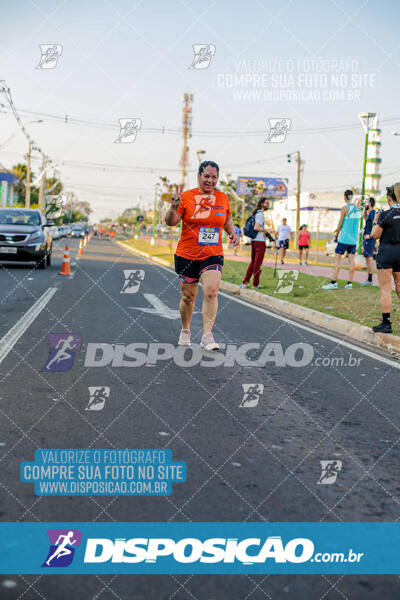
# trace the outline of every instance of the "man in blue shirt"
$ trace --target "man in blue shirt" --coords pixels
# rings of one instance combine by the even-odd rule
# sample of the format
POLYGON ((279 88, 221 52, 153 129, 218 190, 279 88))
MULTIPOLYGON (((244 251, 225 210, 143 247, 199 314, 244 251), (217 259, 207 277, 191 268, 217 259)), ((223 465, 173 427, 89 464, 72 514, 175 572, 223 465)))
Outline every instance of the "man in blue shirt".
POLYGON ((374 220, 376 213, 374 208, 375 204, 375 199, 371 197, 366 202, 364 216, 366 220, 363 233, 363 255, 366 260, 368 275, 368 280, 360 285, 364 286, 369 285, 373 285, 373 274, 374 270, 373 257, 376 244, 376 240, 371 235, 374 220))
POLYGON ((338 226, 334 233, 337 240, 337 245, 335 251, 335 262, 331 281, 327 284, 323 285, 321 289, 328 290, 334 290, 338 289, 337 280, 343 255, 347 252, 349 260, 349 272, 347 284, 343 287, 347 289, 352 289, 352 284, 355 268, 355 258, 358 236, 358 227, 360 219, 360 208, 353 198, 353 192, 347 189, 344 194, 345 206, 342 207, 341 214, 338 226))

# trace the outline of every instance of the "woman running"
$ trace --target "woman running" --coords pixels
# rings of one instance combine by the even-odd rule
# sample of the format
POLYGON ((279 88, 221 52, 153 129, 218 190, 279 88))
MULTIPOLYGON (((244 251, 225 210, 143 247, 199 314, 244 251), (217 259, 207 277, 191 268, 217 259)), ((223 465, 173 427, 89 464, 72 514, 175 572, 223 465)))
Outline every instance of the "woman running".
POLYGON ((190 325, 199 284, 201 280, 203 295, 202 317, 203 321, 203 334, 200 345, 208 351, 219 350, 219 345, 215 342, 212 331, 218 308, 218 292, 223 267, 222 230, 226 231, 235 247, 239 244, 239 240, 234 228, 228 196, 224 193, 215 189, 218 182, 219 166, 213 161, 204 161, 199 166, 197 188, 181 193, 181 188, 171 197, 171 205, 164 220, 168 226, 175 226, 182 220, 182 232, 175 253, 175 270, 181 282, 181 293, 180 310, 182 325, 178 345, 190 346, 190 325))

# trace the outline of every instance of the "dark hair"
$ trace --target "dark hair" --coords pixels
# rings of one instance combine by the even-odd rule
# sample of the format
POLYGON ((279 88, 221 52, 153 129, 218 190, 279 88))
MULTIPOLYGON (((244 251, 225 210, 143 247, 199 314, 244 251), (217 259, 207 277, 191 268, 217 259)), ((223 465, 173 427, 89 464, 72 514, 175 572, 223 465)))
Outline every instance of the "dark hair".
POLYGON ((219 167, 217 163, 213 161, 203 161, 199 166, 198 171, 198 173, 200 176, 207 167, 212 167, 216 169, 219 176, 219 167))
POLYGON ((372 208, 375 206, 375 199, 373 197, 369 197, 371 198, 368 198, 368 202, 372 208))
POLYGON ((307 224, 303 224, 302 226, 301 224, 300 230, 301 230, 305 227, 307 227, 307 224))
POLYGON ((348 198, 352 197, 354 195, 353 192, 353 191, 348 189, 348 190, 345 191, 344 194, 345 197, 348 198))
POLYGON ((394 202, 397 202, 396 196, 394 190, 394 185, 386 188, 387 194, 394 202))
POLYGON ((252 217, 253 216, 255 215, 257 211, 261 210, 261 208, 265 201, 269 199, 265 197, 261 197, 258 201, 256 206, 252 213, 252 217))

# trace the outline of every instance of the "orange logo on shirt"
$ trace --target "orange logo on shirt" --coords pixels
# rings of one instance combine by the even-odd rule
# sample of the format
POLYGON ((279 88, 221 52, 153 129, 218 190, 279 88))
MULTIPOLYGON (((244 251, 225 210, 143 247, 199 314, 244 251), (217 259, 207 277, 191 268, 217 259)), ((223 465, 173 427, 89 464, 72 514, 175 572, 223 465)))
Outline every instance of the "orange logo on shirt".
POLYGON ((194 219, 205 219, 209 218, 211 214, 211 210, 214 206, 216 201, 216 196, 212 196, 194 195, 195 202, 195 206, 193 214, 191 218, 194 219))

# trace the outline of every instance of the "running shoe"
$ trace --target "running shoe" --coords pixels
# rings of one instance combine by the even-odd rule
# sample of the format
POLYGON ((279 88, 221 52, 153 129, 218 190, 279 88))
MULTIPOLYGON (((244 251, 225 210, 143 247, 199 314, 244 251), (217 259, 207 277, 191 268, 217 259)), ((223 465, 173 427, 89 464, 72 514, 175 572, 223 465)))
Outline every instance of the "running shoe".
POLYGON ((282 259, 281 262, 282 266, 284 263, 284 261, 282 259))
POLYGON ((306 261, 304 261, 304 264, 308 266, 308 262, 306 261))
POLYGON ((346 289, 353 289, 352 283, 348 283, 343 287, 346 289))
POLYGON ((325 290, 331 290, 338 289, 338 285, 336 281, 336 283, 329 282, 329 283, 322 286, 322 289, 325 290))
POLYGON ((178 342, 178 346, 191 346, 191 333, 189 329, 181 329, 181 330, 178 342))
POLYGON ((375 326, 372 327, 373 331, 379 333, 385 333, 389 334, 392 333, 392 326, 391 322, 381 322, 379 325, 375 326))
POLYGON ((371 281, 367 281, 369 280, 366 281, 361 283, 361 286, 364 286, 373 285, 373 282, 371 281))
MULTIPOLYGON (((300 261, 299 264, 302 265, 302 261, 300 261)), ((305 264, 306 264, 306 263, 305 262, 305 264)))
POLYGON ((215 342, 213 335, 210 331, 209 333, 203 334, 200 344, 201 347, 208 351, 219 351, 220 349, 219 345, 215 342))
POLYGON ((264 289, 265 287, 266 286, 259 285, 257 286, 253 286, 253 289, 264 289))
POLYGON ((240 288, 247 288, 248 284, 246 283, 242 283, 241 285, 240 283, 240 288))
POLYGON ((332 281, 329 282, 324 285, 323 285, 321 289, 326 290, 337 290, 339 286, 338 285, 337 283, 332 283, 332 281))

